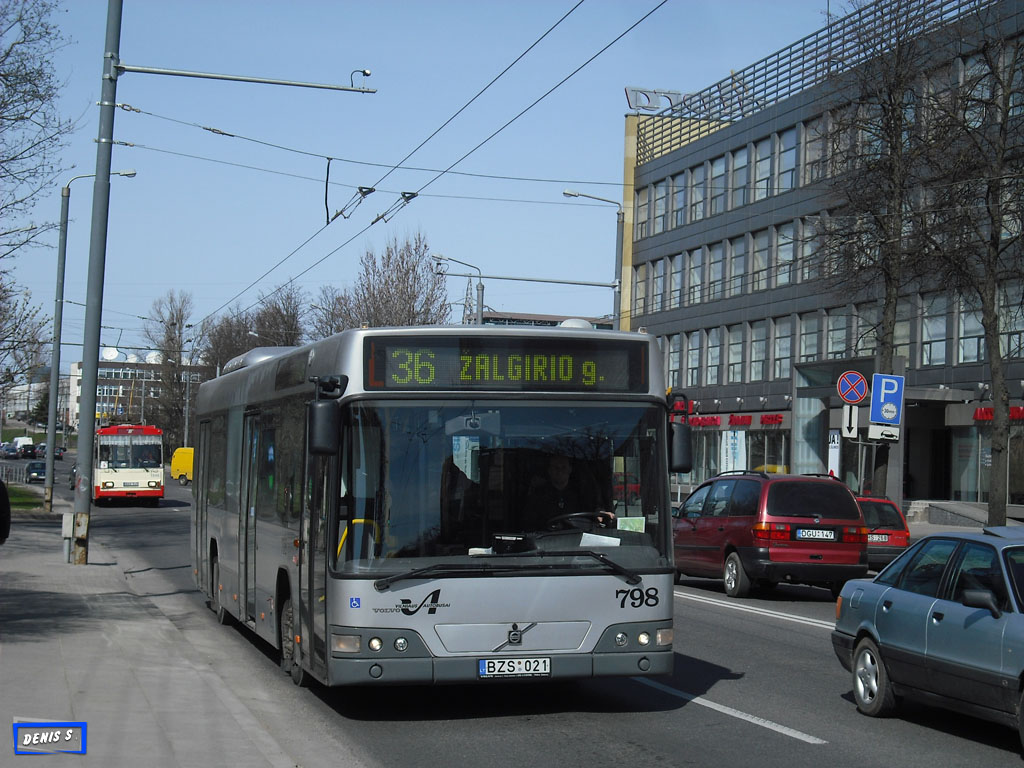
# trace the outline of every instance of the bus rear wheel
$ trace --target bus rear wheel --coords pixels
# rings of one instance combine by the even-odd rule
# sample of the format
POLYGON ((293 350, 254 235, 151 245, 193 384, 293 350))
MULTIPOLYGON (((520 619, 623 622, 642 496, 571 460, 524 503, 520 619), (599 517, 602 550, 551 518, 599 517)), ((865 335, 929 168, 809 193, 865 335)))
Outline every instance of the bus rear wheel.
POLYGON ((280 645, 280 664, 283 671, 290 675, 294 684, 302 687, 308 682, 307 673, 301 667, 297 643, 295 641, 295 617, 291 599, 287 599, 282 603, 279 623, 280 631, 279 635, 280 645))

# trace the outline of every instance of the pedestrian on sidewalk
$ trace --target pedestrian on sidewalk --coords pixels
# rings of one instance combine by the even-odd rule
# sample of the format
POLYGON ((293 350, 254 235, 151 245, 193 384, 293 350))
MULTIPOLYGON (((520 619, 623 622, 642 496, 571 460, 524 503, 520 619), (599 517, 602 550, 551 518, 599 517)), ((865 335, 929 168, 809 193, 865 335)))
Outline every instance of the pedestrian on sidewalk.
POLYGON ((0 546, 4 543, 9 536, 11 520, 11 511, 10 502, 6 486, 2 480, 0 480, 0 546))

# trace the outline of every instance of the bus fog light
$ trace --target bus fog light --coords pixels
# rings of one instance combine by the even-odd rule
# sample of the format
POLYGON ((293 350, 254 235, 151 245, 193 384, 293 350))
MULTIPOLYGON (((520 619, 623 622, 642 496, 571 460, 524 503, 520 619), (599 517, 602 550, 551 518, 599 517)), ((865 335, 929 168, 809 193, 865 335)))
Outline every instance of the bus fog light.
POLYGON ((105 489, 113 488, 115 484, 111 481, 104 481, 101 486, 105 489))
POLYGON ((148 481, 148 486, 151 488, 158 488, 160 484, 158 481, 148 481))
POLYGON ((641 646, 645 646, 649 644, 651 639, 649 632, 641 632, 638 636, 638 642, 641 646))
POLYGON ((674 639, 673 628, 665 628, 661 629, 658 629, 656 633, 656 644, 659 646, 672 646, 674 639))
POLYGON ((372 637, 368 643, 368 647, 371 651, 375 652, 379 652, 383 645, 383 641, 378 637, 372 637))
POLYGON ((408 642, 406 638, 402 637, 397 637, 394 642, 394 647, 396 651, 403 652, 408 649, 408 642))
POLYGON ((620 632, 615 635, 614 641, 617 646, 621 647, 626 645, 628 641, 628 638, 626 634, 622 632, 620 632))
POLYGON ((358 653, 361 648, 361 637, 358 635, 342 635, 332 634, 331 639, 331 644, 332 652, 349 653, 358 653))

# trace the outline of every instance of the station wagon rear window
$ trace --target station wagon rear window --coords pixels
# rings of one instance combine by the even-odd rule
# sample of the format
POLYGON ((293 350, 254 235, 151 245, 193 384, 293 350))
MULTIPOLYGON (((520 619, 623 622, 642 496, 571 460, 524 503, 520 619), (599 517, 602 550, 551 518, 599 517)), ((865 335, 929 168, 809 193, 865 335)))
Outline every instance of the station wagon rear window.
POLYGON ((857 520, 861 516, 859 508, 850 491, 843 485, 838 482, 816 482, 795 481, 791 482, 775 482, 770 485, 767 503, 767 512, 770 516, 783 517, 815 517, 846 520, 857 520))

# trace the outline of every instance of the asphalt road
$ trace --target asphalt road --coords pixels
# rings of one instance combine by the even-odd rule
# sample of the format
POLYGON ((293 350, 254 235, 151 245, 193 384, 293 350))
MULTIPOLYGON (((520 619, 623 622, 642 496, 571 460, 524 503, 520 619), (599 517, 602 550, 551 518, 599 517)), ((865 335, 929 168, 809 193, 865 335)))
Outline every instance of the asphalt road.
MULTIPOLYGON (((849 678, 833 655, 829 638, 835 606, 827 590, 780 586, 769 595, 741 601, 726 599, 719 582, 689 578, 675 588, 675 671, 671 678, 588 681, 572 683, 358 689, 297 688, 278 669, 272 649, 239 628, 218 626, 192 583, 188 544, 191 491, 171 482, 160 508, 97 507, 92 517, 91 536, 116 553, 134 591, 146 595, 172 620, 298 766, 423 766, 453 768, 548 766, 828 766, 975 767, 1020 766, 1021 759, 1017 733, 1000 726, 908 703, 894 719, 875 720, 856 713, 849 678)), ((62 481, 56 493, 68 493, 62 481)))

